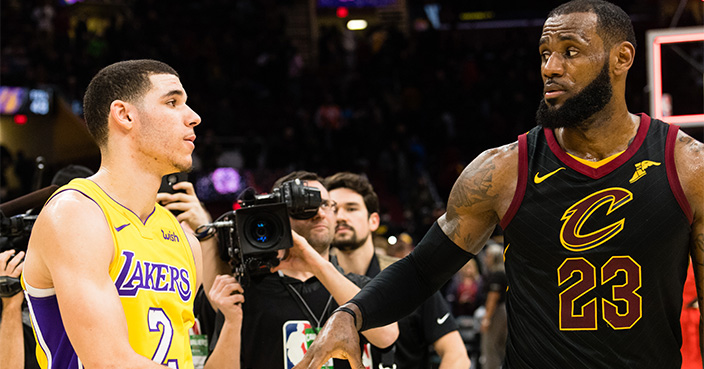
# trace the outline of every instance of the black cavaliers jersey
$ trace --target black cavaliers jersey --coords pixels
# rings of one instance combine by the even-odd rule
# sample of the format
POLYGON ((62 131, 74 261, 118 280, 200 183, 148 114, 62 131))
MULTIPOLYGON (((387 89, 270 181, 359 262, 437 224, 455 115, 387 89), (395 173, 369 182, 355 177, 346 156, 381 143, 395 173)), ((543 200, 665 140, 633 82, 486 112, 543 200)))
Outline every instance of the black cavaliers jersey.
POLYGON ((586 165, 567 154, 560 148, 551 130, 538 127, 519 137, 519 178, 515 197, 501 224, 505 232, 505 257, 508 282, 507 302, 509 335, 505 368, 589 368, 681 368, 681 332, 679 322, 682 300, 682 291, 688 265, 689 239, 692 214, 678 178, 674 162, 674 148, 678 128, 641 114, 641 123, 634 140, 625 152, 597 169, 586 165))

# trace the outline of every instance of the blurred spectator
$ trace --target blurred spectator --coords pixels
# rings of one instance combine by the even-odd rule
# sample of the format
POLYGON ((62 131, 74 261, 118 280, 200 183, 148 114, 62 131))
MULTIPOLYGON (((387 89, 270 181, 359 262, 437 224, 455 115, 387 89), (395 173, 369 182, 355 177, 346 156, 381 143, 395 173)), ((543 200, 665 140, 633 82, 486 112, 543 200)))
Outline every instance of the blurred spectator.
POLYGON ((452 305, 453 309, 453 314, 457 316, 473 316, 478 307, 484 304, 483 297, 483 285, 481 276, 475 259, 471 259, 457 274, 453 279, 453 282, 449 288, 447 298, 452 305))
MULTIPOLYGON (((0 33, 7 35, 0 48, 0 79, 3 85, 30 86, 48 84, 70 101, 80 99, 97 66, 132 58, 154 58, 167 61, 183 73, 183 84, 189 88, 189 104, 203 115, 204 125, 198 127, 196 148, 206 171, 214 170, 205 164, 238 145, 245 169, 271 178, 304 166, 325 175, 344 170, 366 171, 382 197, 381 213, 415 237, 420 236, 416 230, 425 230, 434 205, 429 205, 426 188, 435 188, 439 199, 444 202, 461 169, 484 149, 509 142, 533 126, 536 101, 526 98, 542 87, 537 74, 539 59, 534 41, 541 27, 529 27, 465 30, 454 26, 444 30, 420 29, 405 33, 390 25, 372 25, 365 31, 351 32, 338 25, 320 22, 317 42, 305 44, 294 25, 301 1, 214 0, 187 3, 165 9, 159 1, 58 2, 49 0, 6 0, 0 12, 0 33), (207 129, 212 131, 212 139, 205 145, 199 143, 207 129), (510 94, 495 87, 511 85, 510 94), (186 18, 193 27, 179 27, 186 18)), ((634 18, 638 37, 643 39, 644 29, 668 27, 677 7, 661 4, 650 9, 634 1, 626 10, 640 16, 634 18)), ((645 61, 637 58, 630 88, 636 90, 645 85, 645 61)), ((677 26, 700 25, 701 13, 685 11, 677 26)), ((629 104, 635 111, 647 111, 642 93, 629 93, 629 104)), ((537 1, 530 12, 515 13, 516 17, 531 17, 552 4, 537 1)), ((409 15, 423 12, 415 2, 408 2, 409 15)), ((17 196, 30 191, 24 183, 17 196)), ((255 183, 260 188, 268 188, 267 183, 255 183)))
POLYGON ((505 356, 505 351, 507 336, 507 320, 505 302, 507 286, 507 282, 503 260, 503 247, 495 242, 489 241, 484 253, 485 271, 485 286, 484 290, 486 293, 485 312, 481 322, 480 330, 482 335, 481 340, 481 352, 480 361, 482 369, 499 369, 505 356))

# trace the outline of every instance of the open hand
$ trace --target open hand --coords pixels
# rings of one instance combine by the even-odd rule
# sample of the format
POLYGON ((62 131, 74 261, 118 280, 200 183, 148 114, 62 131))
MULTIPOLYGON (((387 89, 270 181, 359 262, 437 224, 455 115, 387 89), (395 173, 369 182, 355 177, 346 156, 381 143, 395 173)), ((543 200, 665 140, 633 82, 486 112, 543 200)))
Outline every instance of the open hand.
POLYGON ((351 315, 343 312, 337 312, 332 315, 325 324, 301 361, 293 369, 318 369, 331 358, 343 359, 348 360, 352 369, 364 369, 361 358, 359 335, 354 325, 354 321, 351 315))

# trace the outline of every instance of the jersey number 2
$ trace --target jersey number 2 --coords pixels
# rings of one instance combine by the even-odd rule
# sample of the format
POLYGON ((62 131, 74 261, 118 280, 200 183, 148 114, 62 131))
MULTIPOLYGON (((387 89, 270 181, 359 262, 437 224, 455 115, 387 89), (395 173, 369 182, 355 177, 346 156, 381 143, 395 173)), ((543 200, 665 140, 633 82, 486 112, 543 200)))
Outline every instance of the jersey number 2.
POLYGON ((173 336, 173 327, 170 320, 162 308, 155 308, 151 307, 148 312, 148 324, 150 332, 157 332, 161 331, 161 337, 156 350, 152 358, 153 361, 173 369, 178 369, 178 363, 176 359, 172 359, 165 361, 172 342, 173 336))
MULTIPOLYGON (((558 282, 561 286, 576 274, 580 276, 579 280, 568 286, 559 296, 559 318, 560 330, 597 330, 597 301, 596 297, 581 305, 577 305, 577 300, 597 286, 596 267, 584 258, 567 258, 558 269, 558 282)), ((605 299, 601 300, 603 319, 614 329, 629 329, 642 317, 642 298, 637 292, 641 286, 641 268, 634 260, 627 256, 614 256, 607 261, 601 269, 600 281, 602 285, 615 278, 620 270, 625 276, 625 283, 620 285, 614 285, 611 290, 611 301, 605 299), (613 301, 621 301, 625 303, 625 313, 620 313, 618 307, 613 301)))

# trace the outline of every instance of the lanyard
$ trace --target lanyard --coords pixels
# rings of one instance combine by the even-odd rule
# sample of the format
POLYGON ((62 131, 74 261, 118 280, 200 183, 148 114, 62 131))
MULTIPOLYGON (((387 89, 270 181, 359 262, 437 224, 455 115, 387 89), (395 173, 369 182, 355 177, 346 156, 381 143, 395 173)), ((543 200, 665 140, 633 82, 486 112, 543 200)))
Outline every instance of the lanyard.
POLYGON ((297 290, 291 285, 285 282, 283 273, 280 270, 278 273, 281 278, 281 281, 285 286, 287 290, 299 307, 304 314, 308 315, 312 323, 315 322, 315 328, 321 328, 326 314, 331 304, 333 297, 332 295, 329 296, 326 304, 319 318, 317 318, 303 297, 298 290, 297 290))

